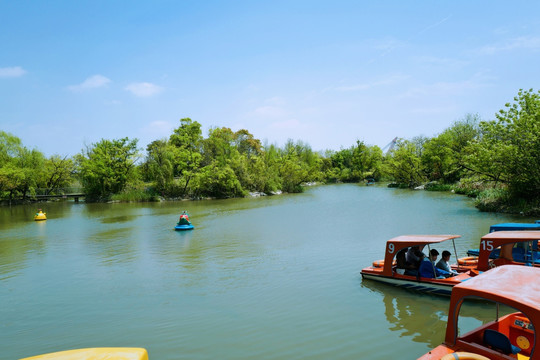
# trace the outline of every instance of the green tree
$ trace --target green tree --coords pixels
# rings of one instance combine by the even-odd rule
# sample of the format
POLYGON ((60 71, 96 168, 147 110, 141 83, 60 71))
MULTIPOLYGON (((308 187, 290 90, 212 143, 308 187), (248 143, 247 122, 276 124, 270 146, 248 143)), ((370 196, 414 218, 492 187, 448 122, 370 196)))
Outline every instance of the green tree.
POLYGON ((128 181, 135 180, 137 175, 135 163, 138 158, 137 139, 131 140, 127 137, 122 139, 112 140, 103 139, 89 147, 82 153, 77 155, 78 166, 82 184, 85 190, 87 201, 105 200, 110 198, 114 194, 118 194, 124 190, 128 181))
POLYGON ((147 180, 155 181, 157 191, 163 194, 169 193, 174 179, 174 172, 175 148, 169 144, 167 140, 155 140, 147 146, 147 155, 146 160, 143 166, 143 172, 147 180))
POLYGON ((293 140, 289 139, 286 143, 282 152, 279 164, 279 175, 280 177, 282 190, 290 193, 301 192, 303 191, 302 183, 310 180, 309 164, 305 161, 306 157, 310 157, 311 149, 309 148, 303 143, 299 141, 295 143, 293 140))
POLYGON ((473 145, 474 154, 468 157, 470 168, 483 176, 496 182, 506 183, 513 198, 518 199, 536 200, 540 199, 540 92, 535 92, 531 89, 526 91, 520 89, 512 104, 506 104, 506 110, 500 110, 496 116, 496 120, 480 122, 481 138, 473 145))
POLYGON ((189 118, 184 118, 180 120, 180 126, 175 130, 169 139, 170 144, 175 147, 174 158, 174 162, 175 168, 174 175, 180 178, 183 187, 182 194, 187 195, 190 182, 200 169, 202 158, 202 137, 201 126, 198 122, 193 121, 189 118))
POLYGON ((399 184, 403 184, 411 188, 418 186, 425 180, 422 169, 421 162, 421 156, 422 152, 421 145, 421 141, 412 141, 400 139, 396 142, 396 146, 387 156, 387 160, 386 164, 388 168, 388 172, 393 179, 399 184))
POLYGON ((466 162, 467 158, 471 150, 471 145, 479 136, 479 115, 468 114, 464 119, 454 122, 452 126, 445 130, 438 136, 427 141, 423 146, 424 150, 422 154, 422 163, 425 172, 429 180, 434 180, 449 184, 457 182, 468 173, 466 162))
POLYGON ((327 153, 328 161, 321 162, 320 171, 324 171, 325 178, 332 182, 338 181, 347 182, 357 182, 369 178, 380 179, 382 175, 382 163, 383 157, 381 149, 376 146, 369 146, 361 141, 357 141, 356 145, 346 149, 342 149, 337 152, 331 152, 327 153))
POLYGON ((42 173, 45 159, 44 155, 36 149, 30 150, 23 146, 20 139, 13 135, 0 130, 0 192, 5 193, 5 195, 10 201, 17 197, 25 198, 34 192, 42 173))
POLYGON ((227 165, 224 166, 217 161, 213 161, 212 163, 202 168, 196 175, 193 181, 193 192, 195 197, 207 196, 219 198, 225 198, 243 196, 244 192, 240 183, 233 170, 227 165))
POLYGON ((62 158, 58 155, 54 155, 44 161, 44 165, 40 181, 39 182, 39 188, 47 188, 47 194, 53 193, 60 188, 67 187, 72 183, 75 170, 75 166, 73 160, 67 157, 62 158))

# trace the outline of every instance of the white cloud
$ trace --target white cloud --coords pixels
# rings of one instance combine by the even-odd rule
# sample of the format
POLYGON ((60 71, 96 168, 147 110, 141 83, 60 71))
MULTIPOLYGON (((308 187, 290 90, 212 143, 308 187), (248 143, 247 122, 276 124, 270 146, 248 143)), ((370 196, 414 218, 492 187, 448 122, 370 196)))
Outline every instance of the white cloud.
POLYGON ((12 67, 0 68, 0 78, 17 77, 23 76, 26 72, 24 69, 19 66, 15 66, 17 67, 12 67))
POLYGON ((145 82, 141 82, 143 83, 132 83, 125 87, 125 91, 126 90, 130 92, 134 95, 140 97, 149 97, 157 94, 161 92, 163 89, 157 85, 145 82))
POLYGON ((485 46, 479 49, 479 53, 490 55, 500 52, 514 50, 522 49, 535 50, 540 50, 540 37, 518 37, 507 41, 495 44, 485 46))
POLYGON ((82 91, 90 89, 98 88, 106 86, 107 84, 111 82, 111 80, 104 76, 100 75, 93 75, 82 82, 81 84, 69 86, 68 89, 72 91, 82 91))

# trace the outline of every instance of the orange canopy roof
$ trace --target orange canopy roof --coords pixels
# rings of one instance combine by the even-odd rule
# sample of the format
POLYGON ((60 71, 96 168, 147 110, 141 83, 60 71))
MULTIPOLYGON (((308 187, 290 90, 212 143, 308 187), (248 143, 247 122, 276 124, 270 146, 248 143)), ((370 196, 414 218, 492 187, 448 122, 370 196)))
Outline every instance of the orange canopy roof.
POLYGON ((497 240, 508 240, 508 242, 516 242, 525 241, 540 240, 540 231, 496 231, 483 236, 482 239, 497 240))
POLYGON ((520 242, 540 240, 540 231, 496 231, 483 236, 481 239, 480 244, 478 264, 478 270, 485 271, 489 269, 488 260, 489 262, 489 257, 492 251, 500 246, 520 242))
POLYGON ((527 307, 531 309, 536 309, 537 315, 540 315, 540 281, 538 281, 540 270, 537 268, 519 265, 505 265, 490 270, 455 286, 452 292, 452 298, 460 298, 464 296, 475 296, 493 300, 512 306, 523 311, 523 307, 527 307))
POLYGON ((402 235, 387 241, 389 242, 398 243, 409 246, 422 245, 441 242, 461 237, 460 235, 402 235))
POLYGON ((392 263, 395 256, 401 249, 412 246, 423 246, 428 244, 439 243, 461 237, 459 235, 402 235, 391 239, 386 242, 385 261, 382 274, 390 277, 392 273, 392 263))

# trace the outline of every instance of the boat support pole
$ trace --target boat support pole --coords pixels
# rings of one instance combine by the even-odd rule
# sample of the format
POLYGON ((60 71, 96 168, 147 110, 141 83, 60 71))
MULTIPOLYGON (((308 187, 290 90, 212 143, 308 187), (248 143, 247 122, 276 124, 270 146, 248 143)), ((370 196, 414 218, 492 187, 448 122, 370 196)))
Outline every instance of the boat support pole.
POLYGON ((428 250, 428 259, 432 265, 433 274, 435 279, 437 278, 437 273, 435 267, 435 265, 433 261, 431 261, 431 252, 429 244, 427 244, 428 250))
POLYGON ((454 248, 455 257, 458 268, 459 270, 460 266, 458 259, 459 259, 458 257, 457 250, 455 244, 455 239, 452 239, 453 248, 454 248))

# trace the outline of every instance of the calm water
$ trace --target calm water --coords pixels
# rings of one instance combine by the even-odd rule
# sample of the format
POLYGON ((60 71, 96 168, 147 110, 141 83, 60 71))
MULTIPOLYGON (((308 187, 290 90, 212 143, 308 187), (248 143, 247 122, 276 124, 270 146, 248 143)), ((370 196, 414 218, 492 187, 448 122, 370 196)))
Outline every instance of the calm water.
MULTIPOLYGON (((401 234, 457 233, 463 236, 456 242, 461 257, 468 248, 477 248, 479 239, 494 223, 512 221, 528 222, 534 219, 479 213, 465 196, 352 185, 334 185, 310 188, 303 194, 247 199, 137 204, 89 204, 69 202, 40 204, 49 219, 45 222, 33 222, 36 205, 0 208, 0 358, 11 359, 73 348, 104 346, 132 346, 148 348, 150 360, 177 359, 361 359, 416 358, 443 341, 448 299, 414 293, 362 280, 359 271, 374 260, 383 258, 385 240, 401 234), (196 229, 190 232, 172 231, 181 210, 187 210, 196 229)), ((481 322, 484 310, 481 306, 471 312, 471 322, 481 322)))

